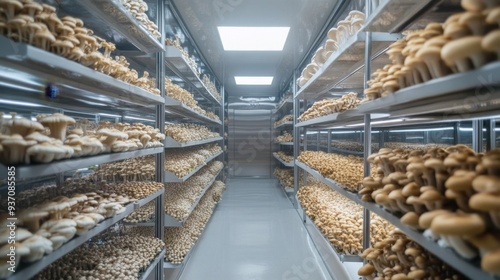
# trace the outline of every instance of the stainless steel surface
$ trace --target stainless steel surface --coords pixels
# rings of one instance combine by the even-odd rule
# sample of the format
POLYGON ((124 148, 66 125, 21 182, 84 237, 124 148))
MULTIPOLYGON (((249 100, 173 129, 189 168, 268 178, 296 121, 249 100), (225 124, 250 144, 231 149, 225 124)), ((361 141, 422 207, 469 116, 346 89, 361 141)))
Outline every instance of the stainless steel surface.
POLYGON ((294 166, 293 161, 291 162, 286 162, 281 159, 277 156, 273 154, 273 157, 277 160, 282 164, 287 167, 292 167, 294 166))
POLYGON ((278 187, 275 180, 263 179, 231 179, 224 194, 224 198, 217 207, 209 223, 193 249, 179 280, 206 279, 232 280, 237 279, 241 280, 312 279, 316 280, 327 279, 332 279, 327 270, 311 239, 285 194, 278 187))
MULTIPOLYGON (((312 99, 326 92, 332 88, 338 83, 357 69, 359 69, 360 63, 364 63, 365 49, 365 35, 363 32, 359 32, 350 38, 333 53, 321 67, 297 93, 296 98, 303 99, 312 99)), ((383 33, 373 33, 373 49, 371 55, 379 55, 380 51, 388 47, 388 45, 396 40, 399 36, 383 33)))
POLYGON ((60 258, 70 252, 101 232, 107 229, 126 217, 137 209, 143 206, 157 197, 164 193, 164 189, 163 189, 143 199, 125 206, 125 211, 101 222, 84 234, 72 239, 50 254, 45 256, 38 261, 20 266, 12 276, 7 279, 11 280, 24 280, 29 279, 41 271, 46 267, 60 258))
POLYGON ((198 91, 198 93, 204 96, 213 102, 220 104, 220 101, 215 98, 203 83, 201 79, 191 68, 188 63, 177 48, 173 46, 167 46, 165 52, 165 62, 168 67, 186 83, 188 83, 194 88, 198 91))
POLYGON ((327 130, 327 152, 330 153, 331 153, 332 149, 332 138, 331 140, 332 134, 332 130, 327 130))
POLYGON ((210 143, 223 140, 223 137, 212 138, 203 140, 186 142, 187 143, 180 143, 168 136, 167 136, 164 143, 165 143, 165 148, 177 148, 194 146, 204 144, 210 143))
MULTIPOLYGON (((120 153, 115 153, 103 154, 95 156, 70 159, 51 162, 52 163, 26 165, 16 166, 16 176, 18 179, 22 179, 38 177, 55 174, 87 167, 94 165, 117 161, 141 156, 162 153, 164 148, 156 148, 144 149, 120 153)), ((6 179, 7 175, 7 167, 0 163, 0 180, 6 179)))
MULTIPOLYGON (((221 151, 216 154, 208 158, 203 165, 200 165, 194 169, 182 178, 179 178, 174 174, 168 171, 164 171, 164 181, 165 183, 174 182, 184 182, 206 165, 206 164, 222 154, 223 154, 223 151, 221 151)), ((168 153, 166 153, 167 158, 168 157, 168 153)))
POLYGON ((231 95, 246 96, 250 95, 271 96, 277 96, 292 75, 293 70, 305 55, 337 6, 339 1, 323 0, 300 1, 296 0, 281 0, 273 1, 259 0, 251 1, 233 0, 215 1, 193 0, 175 0, 173 1, 191 34, 202 53, 220 81, 226 86, 226 92, 231 95), (290 33, 283 52, 224 52, 216 26, 291 26, 290 33), (275 76, 273 86, 263 87, 257 91, 252 86, 236 86, 233 77, 235 75, 264 75, 269 74, 275 76))
POLYGON ((272 125, 271 118, 272 120, 271 110, 241 110, 229 109, 229 175, 233 177, 252 177, 271 178, 272 174, 272 160, 271 153, 272 133, 271 129, 272 125))
POLYGON ((472 136, 472 149, 478 153, 482 153, 483 151, 483 121, 481 120, 473 120, 472 123, 472 131, 473 129, 472 136))
POLYGON ((210 124, 219 124, 220 126, 221 122, 220 121, 211 119, 195 111, 191 108, 187 106, 176 100, 175 100, 168 96, 166 96, 165 99, 165 106, 167 111, 167 115, 171 115, 174 114, 189 118, 195 119, 202 122, 210 124))
MULTIPOLYGON (((142 274, 139 278, 138 280, 144 280, 148 279, 152 272, 155 271, 156 267, 163 259, 166 253, 166 249, 163 249, 155 258, 145 271, 142 274)), ((164 278, 159 278, 162 279, 164 278)))
MULTIPOLYGON (((101 36, 105 39, 116 44, 118 49, 123 49, 127 50, 136 48, 145 53, 160 52, 164 50, 164 46, 158 39, 154 38, 148 30, 122 5, 121 1, 117 0, 102 1, 98 0, 82 0, 78 1, 66 0, 57 0, 57 2, 65 14, 80 18, 84 21, 85 26, 97 31, 99 36, 101 36)), ((155 10, 152 4, 150 5, 151 11, 155 10)))

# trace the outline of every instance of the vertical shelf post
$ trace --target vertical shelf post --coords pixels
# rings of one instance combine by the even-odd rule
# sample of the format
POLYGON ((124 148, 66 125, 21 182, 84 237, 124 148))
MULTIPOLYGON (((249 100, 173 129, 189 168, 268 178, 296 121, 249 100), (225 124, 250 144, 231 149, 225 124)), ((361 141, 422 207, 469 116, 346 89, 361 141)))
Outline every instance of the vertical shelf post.
MULTIPOLYGON (((300 129, 297 125, 297 118, 299 117, 300 105, 300 100, 296 99, 297 90, 297 86, 296 82, 297 76, 297 70, 294 72, 292 84, 293 106, 293 137, 295 140, 293 144, 294 160, 294 194, 297 194, 299 187, 299 182, 300 178, 299 173, 299 167, 295 163, 299 155, 300 129)), ((296 195, 293 195, 293 204, 296 209, 298 208, 298 202, 296 199, 296 195)))

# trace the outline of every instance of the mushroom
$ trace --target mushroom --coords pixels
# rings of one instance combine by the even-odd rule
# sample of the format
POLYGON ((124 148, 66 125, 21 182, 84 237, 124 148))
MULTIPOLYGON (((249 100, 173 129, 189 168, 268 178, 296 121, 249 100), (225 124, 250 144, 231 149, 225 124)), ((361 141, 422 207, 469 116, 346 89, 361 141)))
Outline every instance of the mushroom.
POLYGON ((26 149, 31 146, 36 144, 36 141, 29 140, 27 141, 24 140, 20 134, 15 134, 4 138, 1 142, 3 148, 2 157, 0 160, 6 165, 15 165, 20 164, 25 162, 26 149))
POLYGON ((96 225, 96 221, 86 214, 82 215, 80 215, 73 218, 77 225, 76 228, 76 234, 78 235, 82 235, 92 228, 96 225))
MULTIPOLYGON (((451 213, 453 213, 448 210, 442 209, 436 209, 438 210, 434 210, 421 214, 419 218, 419 227, 423 229, 429 229, 431 228, 431 224, 434 218, 438 216, 447 214, 451 213)), ((431 239, 435 240, 439 238, 439 236, 435 234, 432 230, 426 230, 423 235, 431 239)))
POLYGON ((419 229, 419 225, 418 220, 419 222, 419 216, 417 213, 413 212, 408 212, 400 218, 401 222, 402 223, 410 227, 411 228, 416 230, 419 229))
POLYGON ((23 8, 23 4, 20 1, 16 0, 1 0, 0 3, 0 8, 2 8, 7 18, 7 21, 9 21, 14 18, 15 15, 17 11, 21 10, 23 8))
POLYGON ((74 124, 75 120, 72 118, 68 116, 58 113, 57 113, 44 117, 39 120, 42 124, 50 129, 50 136, 54 138, 58 139, 62 141, 65 139, 66 135, 66 127, 70 124, 74 124))
POLYGON ((500 275, 500 249, 496 249, 489 252, 484 255, 481 260, 481 267, 483 270, 496 275, 500 275))
MULTIPOLYGON (((16 241, 22 241, 32 236, 33 234, 29 231, 23 228, 19 227, 15 228, 15 233, 16 241)), ((0 231, 0 244, 5 244, 9 242, 11 230, 7 227, 3 227, 0 231)))
POLYGON ((483 212, 488 212, 491 219, 494 225, 498 229, 500 229, 500 193, 489 193, 483 192, 481 193, 477 193, 470 197, 469 204, 470 208, 483 212))
POLYGON ((43 126, 39 123, 38 122, 29 120, 25 118, 13 118, 13 119, 3 124, 5 127, 9 128, 11 134, 18 134, 24 137, 34 132, 41 131, 43 131, 43 126))
POLYGON ((125 140, 129 137, 127 133, 121 132, 117 130, 105 129, 99 129, 101 130, 97 131, 98 135, 105 137, 106 138, 102 141, 101 141, 105 148, 105 152, 110 152, 113 144, 116 140, 125 140))
POLYGON ((471 34, 475 36, 482 36, 486 34, 487 26, 486 20, 486 16, 482 13, 470 12, 464 12, 460 17, 458 21, 459 24, 463 26, 467 26, 470 31, 471 34))
POLYGON ((43 28, 35 32, 32 38, 33 42, 35 46, 44 50, 48 50, 50 49, 50 45, 56 40, 54 36, 48 29, 44 28, 43 28))
POLYGON ((419 50, 416 55, 418 57, 424 61, 428 68, 432 78, 434 79, 442 77, 448 75, 450 72, 449 68, 444 63, 441 58, 441 48, 436 46, 427 46, 429 47, 424 47, 419 50))
POLYGON ((441 56, 445 63, 455 72, 465 72, 480 67, 488 62, 488 58, 481 46, 482 37, 478 36, 470 36, 451 41, 444 46, 441 51, 441 56))
POLYGON ((470 208, 468 205, 468 201, 469 197, 473 194, 473 181, 477 174, 473 171, 460 170, 455 172, 455 174, 448 179, 445 184, 447 190, 445 194, 449 199, 454 199, 461 210, 469 212, 470 208))
POLYGON ((358 270, 358 275, 363 277, 368 280, 372 280, 374 279, 373 275, 375 272, 375 268, 372 264, 368 263, 364 265, 358 270))
POLYGON ((432 233, 438 234, 452 247, 453 247, 458 254, 467 259, 471 259, 477 256, 477 252, 469 245, 465 242, 464 237, 475 236, 483 233, 486 229, 486 224, 479 214, 450 213, 436 216, 432 221, 431 226, 432 233))
POLYGON ((496 58, 500 60, 500 30, 498 29, 490 32, 485 36, 483 38, 481 44, 482 48, 487 51, 492 52, 496 54, 496 58))
POLYGON ((459 19, 462 14, 457 14, 457 16, 456 21, 446 24, 445 27, 443 35, 446 36, 444 37, 453 41, 461 38, 466 37, 471 35, 471 33, 468 28, 467 28, 458 22, 459 19))
POLYGON ((20 224, 24 226, 29 230, 32 232, 37 232, 40 226, 40 220, 47 217, 49 213, 45 211, 40 211, 40 210, 35 208, 35 209, 32 208, 30 209, 21 210, 18 215, 18 219, 20 220, 20 224))
POLYGON ((489 11, 486 18, 486 22, 489 24, 497 24, 500 28, 500 7, 496 7, 489 10, 489 11))
POLYGON ((23 257, 23 261, 28 262, 33 262, 43 258, 44 254, 49 254, 53 251, 52 242, 46 238, 43 237, 39 235, 34 235, 29 238, 23 241, 22 243, 25 247, 29 248, 30 252, 29 254, 23 257))
POLYGON ((467 242, 468 241, 474 245, 479 250, 481 258, 482 257, 491 250, 492 251, 500 249, 500 240, 498 236, 497 235, 490 232, 486 232, 486 233, 472 237, 467 238, 467 242))

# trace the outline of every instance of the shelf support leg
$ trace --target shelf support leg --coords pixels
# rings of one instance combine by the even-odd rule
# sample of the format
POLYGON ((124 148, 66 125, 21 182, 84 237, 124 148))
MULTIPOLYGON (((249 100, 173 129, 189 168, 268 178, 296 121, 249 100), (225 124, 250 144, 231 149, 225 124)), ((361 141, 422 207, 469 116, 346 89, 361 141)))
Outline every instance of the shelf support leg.
POLYGON ((483 148, 483 120, 474 120, 472 121, 473 131, 473 143, 472 141, 473 150, 479 153, 482 152, 483 148))
POLYGON ((299 172, 299 167, 295 163, 299 155, 300 139, 300 128, 296 126, 297 124, 297 118, 299 117, 300 107, 300 100, 296 98, 297 90, 296 80, 297 78, 297 71, 294 71, 293 79, 292 83, 293 109, 293 136, 294 140, 293 144, 294 164, 294 189, 292 202, 295 208, 298 209, 298 203, 296 199, 296 195, 299 189, 299 179, 300 181, 299 172))
POLYGON ((327 133, 328 131, 327 140, 327 152, 330 153, 331 153, 331 149, 332 143, 331 145, 332 130, 328 130, 327 133))

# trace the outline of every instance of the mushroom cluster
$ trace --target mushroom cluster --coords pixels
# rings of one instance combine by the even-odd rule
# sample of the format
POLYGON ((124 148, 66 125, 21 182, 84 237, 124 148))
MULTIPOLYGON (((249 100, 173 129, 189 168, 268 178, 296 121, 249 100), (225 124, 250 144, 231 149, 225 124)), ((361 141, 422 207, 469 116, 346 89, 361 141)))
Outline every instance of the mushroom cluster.
POLYGON ((305 121, 323 116, 341 112, 358 107, 361 101, 357 96, 358 94, 354 92, 350 92, 337 99, 326 99, 319 101, 317 101, 298 118, 299 121, 305 121))
MULTIPOLYGON (((362 251, 362 245, 363 233, 362 229, 363 213, 361 206, 339 194, 323 183, 314 183, 300 188, 297 194, 299 200, 306 213, 330 242, 338 253, 349 255, 359 255, 362 251)), ((378 242, 387 238, 392 226, 388 222, 372 213, 370 222, 371 244, 378 242)))
MULTIPOLYGON (((338 149, 343 150, 358 152, 362 152, 364 151, 364 147, 363 143, 359 142, 359 139, 353 139, 351 140, 332 140, 331 145, 333 147, 338 149)), ((378 143, 372 143, 372 151, 378 150, 378 143)))
POLYGON ((116 162, 108 163, 100 165, 94 172, 93 177, 96 182, 102 181, 113 182, 142 181, 146 181, 153 180, 155 176, 155 168, 154 155, 150 155, 152 156, 139 157, 116 162))
POLYGON ((147 17, 146 11, 148 11, 148 7, 147 3, 142 0, 121 0, 122 5, 147 29, 156 39, 160 39, 161 35, 158 30, 158 28, 156 24, 147 17))
POLYGON ((419 230, 424 230, 424 235, 437 241, 440 246, 451 247, 463 258, 472 259, 480 255, 482 259, 482 269, 499 275, 495 260, 500 248, 498 213, 498 208, 500 193, 500 150, 493 150, 483 154, 477 154, 465 145, 456 145, 445 149, 435 148, 424 151, 413 151, 382 149, 368 158, 369 162, 378 166, 377 171, 363 180, 363 188, 359 193, 364 201, 374 201, 390 211, 404 214, 401 218, 402 223, 419 230))
MULTIPOLYGON (((279 183, 286 189, 293 189, 294 187, 294 172, 293 168, 285 168, 287 169, 276 167, 273 172, 274 176, 278 179, 279 183)), ((303 171, 299 169, 299 186, 303 186, 303 171)), ((308 175, 307 179, 307 183, 310 184, 316 183, 318 181, 313 177, 308 175)))
POLYGON ((165 228, 165 242, 167 250, 166 257, 165 256, 166 261, 176 264, 181 263, 204 229, 210 218, 216 205, 220 200, 225 187, 224 183, 220 181, 216 181, 205 194, 200 201, 182 227, 173 227, 165 228))
POLYGON ((154 220, 154 215, 156 207, 156 201, 153 200, 133 212, 124 219, 125 222, 130 223, 143 223, 150 222, 154 220))
POLYGON ((173 46, 177 48, 181 53, 188 65, 191 69, 196 75, 196 76, 200 77, 200 73, 198 69, 198 65, 194 58, 193 58, 189 55, 188 51, 183 48, 181 42, 180 38, 176 35, 175 34, 175 39, 167 38, 165 40, 165 45, 169 46, 173 46))
POLYGON ((222 99, 222 97, 217 89, 217 88, 213 82, 212 82, 208 76, 208 75, 203 74, 202 81, 205 86, 212 95, 220 102, 222 99))
POLYGON ((162 142, 166 136, 157 129, 138 123, 131 124, 102 122, 98 127, 97 131, 83 130, 79 128, 67 129, 70 125, 75 124, 75 119, 59 113, 48 115, 37 115, 37 121, 33 121, 26 118, 18 118, 15 113, 11 113, 11 120, 3 121, 3 113, 0 113, 0 162, 10 165, 37 163, 48 163, 56 160, 96 155, 105 152, 121 152, 138 149, 163 146, 162 142))
POLYGON ((98 188, 110 193, 114 193, 127 196, 132 199, 137 199, 137 200, 145 198, 159 191, 164 187, 163 183, 156 182, 140 181, 133 182, 109 183, 103 182, 99 184, 98 188))
POLYGON ((96 242, 86 243, 63 257, 40 272, 34 279, 38 280, 59 279, 118 279, 129 280, 138 279, 160 252, 164 249, 165 245, 162 240, 148 236, 140 236, 136 234, 128 234, 123 236, 119 235, 112 236, 105 239, 101 238, 96 242))
POLYGON ((344 43, 351 37, 356 35, 363 25, 365 21, 365 14, 359 11, 353 10, 349 14, 345 19, 338 22, 336 27, 331 28, 328 33, 326 40, 323 46, 319 47, 312 58, 310 63, 304 68, 300 76, 297 80, 297 85, 301 87, 306 84, 313 75, 318 71, 331 55, 337 52, 344 43))
POLYGON ((365 90, 366 97, 371 100, 392 94, 403 88, 422 83, 454 73, 466 72, 480 67, 492 61, 500 59, 500 22, 499 17, 500 3, 496 1, 479 1, 461 0, 465 12, 454 14, 447 18, 443 24, 435 22, 430 23, 422 30, 410 31, 405 38, 391 44, 387 53, 392 62, 381 69, 377 69, 372 75, 372 80, 369 81, 370 88, 365 90))
POLYGON ((291 132, 287 131, 283 131, 282 134, 283 135, 278 136, 275 138, 275 142, 279 143, 282 142, 293 142, 294 140, 292 135, 291 132))
POLYGON ((221 147, 214 143, 201 146, 196 146, 187 148, 175 149, 170 149, 166 156, 165 163, 165 170, 171 172, 180 179, 196 168, 201 165, 205 165, 205 161, 210 157, 220 152, 221 151, 221 147))
POLYGON ((274 126, 278 126, 286 122, 290 122, 293 121, 293 115, 285 115, 284 117, 274 123, 274 126))
MULTIPOLYGON (((419 144, 415 143, 395 142, 384 142, 384 147, 394 149, 417 150, 427 150, 431 148, 446 148, 451 145, 445 144, 419 144)), ((331 145, 336 148, 343 150, 353 151, 358 152, 363 152, 364 148, 363 143, 360 143, 358 139, 354 139, 350 140, 332 140, 331 145)), ((372 152, 375 152, 379 150, 379 143, 372 143, 372 152)))
POLYGON ((15 41, 26 43, 75 61, 93 69, 128 83, 142 88, 154 94, 160 94, 154 79, 149 78, 149 73, 145 71, 141 78, 137 71, 129 68, 129 64, 123 56, 112 58, 110 53, 116 49, 114 44, 94 35, 92 30, 84 27, 83 20, 69 16, 58 17, 55 7, 45 4, 39 4, 32 0, 6 0, 0 2, 0 34, 8 37, 15 41))
POLYGON ((178 85, 173 83, 172 80, 165 78, 165 91, 167 96, 172 98, 176 100, 189 107, 200 114, 214 120, 220 121, 220 118, 216 115, 203 109, 198 105, 198 101, 195 100, 193 94, 192 94, 178 85))
POLYGON ((182 124, 170 124, 165 126, 165 131, 166 135, 170 137, 176 141, 180 143, 184 143, 192 141, 196 141, 214 138, 220 137, 220 133, 213 132, 207 127, 202 125, 194 124, 180 123, 182 124))
POLYGON ((293 152, 293 151, 286 152, 284 151, 277 151, 279 152, 275 152, 272 154, 279 158, 283 161, 289 163, 293 162, 293 157, 294 159, 293 152))
POLYGON ((358 270, 358 274, 368 280, 381 280, 385 279, 394 280, 433 279, 466 279, 466 278, 416 243, 410 239, 398 229, 393 229, 386 238, 379 240, 370 247, 363 251, 361 257, 368 262, 358 270))
POLYGON ((349 191, 356 192, 359 190, 363 177, 364 171, 363 162, 363 158, 350 155, 346 156, 337 154, 331 154, 320 151, 303 151, 298 158, 299 161, 318 171, 322 175, 335 181, 342 187, 349 191))

